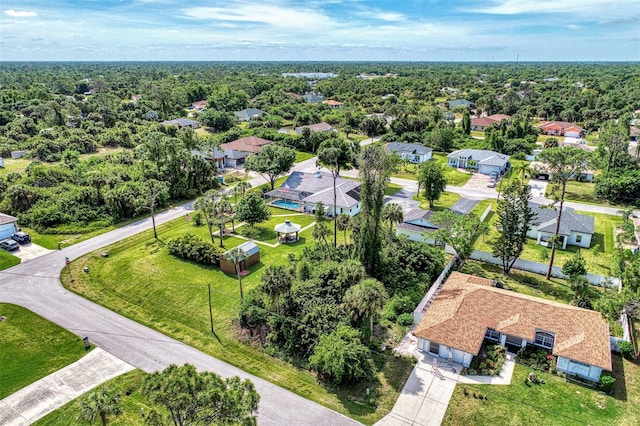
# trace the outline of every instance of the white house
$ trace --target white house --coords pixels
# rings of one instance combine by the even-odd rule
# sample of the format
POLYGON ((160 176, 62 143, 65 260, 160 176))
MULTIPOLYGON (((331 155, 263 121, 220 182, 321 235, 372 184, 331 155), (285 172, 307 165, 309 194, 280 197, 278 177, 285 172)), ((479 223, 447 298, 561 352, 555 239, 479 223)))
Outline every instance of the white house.
MULTIPOLYGON (((536 179, 547 180, 553 180, 553 174, 545 163, 537 161, 535 161, 530 164, 530 169, 532 170, 533 174, 536 179)), ((589 182, 593 181, 594 177, 594 170, 585 170, 576 176, 571 176, 571 180, 572 179, 583 182, 589 182)))
POLYGON ((463 149, 452 152, 447 156, 448 166, 465 169, 476 170, 481 174, 490 175, 494 173, 498 175, 502 175, 508 171, 511 166, 509 160, 510 156, 489 150, 469 149, 463 149))
POLYGON ((252 121, 258 119, 262 115, 263 111, 259 109, 255 108, 247 108, 242 110, 233 113, 237 120, 243 122, 252 121))
POLYGON ((395 231, 397 236, 404 235, 411 241, 425 242, 429 244, 435 244, 435 238, 428 235, 434 232, 439 228, 428 220, 433 213, 431 210, 424 210, 417 208, 408 211, 404 216, 403 222, 397 225, 395 231))
POLYGON ((403 160, 407 160, 411 163, 415 164, 419 164, 429 160, 432 158, 432 149, 419 144, 396 142, 385 144, 385 148, 388 153, 397 153, 403 160))
POLYGON ((193 129, 200 128, 200 123, 196 121, 186 118, 177 118, 179 119, 167 120, 160 123, 165 126, 173 126, 178 128, 189 127, 193 129))
POLYGON ((256 154, 266 145, 272 144, 275 142, 254 136, 249 136, 232 141, 232 142, 221 144, 220 147, 224 152, 225 159, 224 160, 225 166, 234 167, 241 167, 245 162, 247 157, 256 154))
POLYGON ((314 173, 293 172, 279 188, 269 191, 264 195, 272 199, 268 202, 274 206, 314 213, 317 205, 320 201, 324 206, 326 215, 332 217, 336 214, 346 214, 352 217, 360 211, 360 181, 338 177, 336 181, 336 203, 334 209, 333 190, 333 179, 332 174, 318 171, 314 173))
POLYGON ((443 358, 452 357, 453 361, 469 367, 474 356, 478 356, 484 339, 501 345, 514 352, 528 345, 546 349, 556 358, 556 368, 564 373, 576 375, 597 382, 603 370, 612 371, 609 325, 598 312, 522 294, 494 287, 492 280, 453 271, 430 302, 425 305, 423 316, 413 333, 418 338, 418 348, 422 351, 443 358))
MULTIPOLYGON (((560 222, 558 247, 565 249, 567 245, 571 245, 584 248, 589 248, 595 229, 595 217, 575 213, 573 208, 564 206, 560 222)), ((558 213, 555 209, 547 208, 543 205, 534 203, 528 203, 534 212, 538 217, 532 221, 531 228, 527 233, 527 237, 537 240, 538 244, 549 245, 549 241, 555 234, 558 213)))
POLYGON ((9 238, 18 231, 17 222, 17 218, 6 214, 0 213, 0 240, 8 239, 9 238))

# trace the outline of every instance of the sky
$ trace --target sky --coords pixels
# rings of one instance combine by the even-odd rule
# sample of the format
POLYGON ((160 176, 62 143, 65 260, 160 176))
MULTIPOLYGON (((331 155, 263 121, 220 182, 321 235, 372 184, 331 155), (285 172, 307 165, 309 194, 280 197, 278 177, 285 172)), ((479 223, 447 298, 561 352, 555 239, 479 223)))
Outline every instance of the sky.
POLYGON ((0 61, 11 61, 343 61, 640 61, 640 0, 324 0, 69 0, 2 0, 0 7, 0 61))

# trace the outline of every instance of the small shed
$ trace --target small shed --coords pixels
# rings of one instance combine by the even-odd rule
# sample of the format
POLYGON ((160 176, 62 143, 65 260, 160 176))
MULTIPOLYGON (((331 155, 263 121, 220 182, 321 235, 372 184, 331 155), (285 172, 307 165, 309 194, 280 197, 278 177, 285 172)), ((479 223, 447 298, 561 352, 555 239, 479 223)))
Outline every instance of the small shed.
MULTIPOLYGON (((241 275, 246 275, 248 268, 255 264, 260 262, 260 248, 255 242, 249 241, 237 246, 247 255, 239 261, 239 270, 241 275)), ((220 269, 224 272, 235 276, 236 271, 234 263, 224 258, 227 252, 220 256, 220 269)))
POLYGON ((298 233, 299 233, 301 229, 301 225, 292 223, 288 220, 284 221, 286 222, 276 225, 274 228, 278 235, 278 240, 282 242, 291 242, 298 241, 299 237, 298 233))
POLYGON ((0 240, 8 239, 9 238, 18 231, 17 224, 17 218, 6 214, 0 213, 0 240))

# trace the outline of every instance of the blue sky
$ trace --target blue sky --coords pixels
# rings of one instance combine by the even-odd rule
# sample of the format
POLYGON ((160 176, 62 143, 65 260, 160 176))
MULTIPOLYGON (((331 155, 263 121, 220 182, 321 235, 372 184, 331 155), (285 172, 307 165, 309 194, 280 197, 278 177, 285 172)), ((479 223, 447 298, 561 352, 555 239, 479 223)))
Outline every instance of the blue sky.
POLYGON ((640 0, 487 0, 483 1, 405 0, 378 1, 368 0, 191 0, 185 1, 163 0, 3 0, 0 6, 0 60, 346 60, 471 61, 592 61, 640 61, 640 0))

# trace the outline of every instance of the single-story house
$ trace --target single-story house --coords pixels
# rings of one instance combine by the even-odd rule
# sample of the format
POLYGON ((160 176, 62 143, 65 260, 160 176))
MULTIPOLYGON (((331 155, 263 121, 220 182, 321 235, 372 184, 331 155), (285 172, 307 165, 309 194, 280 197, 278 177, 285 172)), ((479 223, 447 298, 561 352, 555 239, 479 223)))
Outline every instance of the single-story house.
POLYGON ((603 370, 612 371, 609 325, 600 313, 495 287, 492 280, 454 271, 444 283, 426 308, 421 319, 413 333, 418 338, 418 349, 442 358, 450 358, 468 368, 474 356, 478 355, 484 340, 492 341, 515 351, 528 345, 546 349, 557 358, 556 367, 559 371, 583 377, 594 382, 598 380, 603 370))
MULTIPOLYGON (((530 164, 530 169, 533 173, 533 175, 536 179, 545 180, 553 180, 553 174, 545 163, 537 161, 535 161, 530 164)), ((589 182, 593 181, 594 177, 594 170, 585 170, 577 176, 570 177, 578 181, 589 182)))
POLYGON ((160 123, 161 124, 165 126, 174 126, 178 128, 189 127, 193 129, 201 128, 200 127, 200 123, 196 121, 186 118, 177 118, 179 119, 170 120, 166 120, 160 123))
POLYGON ((432 158, 432 149, 419 144, 396 142, 392 142, 385 145, 385 148, 388 153, 396 152, 401 158, 407 160, 411 163, 415 164, 419 164, 429 160, 432 158))
POLYGON ((225 169, 225 153, 221 150, 216 147, 212 146, 206 149, 194 150, 191 151, 191 154, 195 156, 199 156, 209 161, 214 161, 219 171, 225 169))
MULTIPOLYGON (((594 217, 575 213, 573 208, 564 206, 562 214, 559 231, 559 241, 557 247, 565 249, 567 245, 571 245, 584 248, 589 248, 595 229, 595 221, 594 217)), ((549 245, 548 240, 554 236, 557 220, 557 212, 555 209, 547 208, 543 205, 535 203, 528 203, 532 210, 537 214, 537 218, 532 221, 530 230, 527 233, 527 237, 537 240, 538 244, 549 245)))
POLYGON ((430 237, 429 234, 435 232, 439 227, 428 221, 433 213, 431 210, 425 210, 418 208, 410 210, 404 214, 403 222, 397 225, 395 232, 397 236, 404 235, 411 241, 425 242, 429 244, 435 244, 435 237, 430 237))
POLYGON ((471 130, 476 130, 483 131, 493 123, 499 123, 503 120, 509 121, 512 118, 508 115, 504 114, 494 114, 486 117, 472 118, 471 121, 471 130))
POLYGON ((208 101, 206 100, 199 100, 201 101, 196 101, 191 104, 192 108, 198 111, 204 111, 206 108, 208 104, 208 101))
POLYGON ((316 205, 321 201, 324 206, 326 215, 333 217, 335 213, 353 216, 360 211, 360 191, 361 185, 360 181, 338 177, 336 181, 336 205, 334 210, 333 189, 333 176, 329 173, 318 171, 314 173, 293 172, 280 187, 270 191, 265 194, 273 205, 287 208, 291 208, 315 214, 316 205))
POLYGON ((262 115, 263 111, 259 109, 255 108, 247 108, 240 111, 237 111, 233 113, 238 121, 245 122, 256 120, 258 118, 262 115))
POLYGON ((320 103, 327 105, 330 109, 338 109, 343 107, 343 103, 338 101, 329 99, 330 100, 324 100, 320 103))
POLYGON ((580 138, 583 134, 583 129, 582 127, 569 122, 557 121, 545 121, 540 123, 537 127, 540 129, 541 133, 546 135, 561 136, 580 138))
POLYGON ((0 213, 0 240, 8 239, 9 238, 18 231, 17 222, 17 218, 6 214, 0 213))
MULTIPOLYGON (((241 274, 253 265, 260 262, 260 248, 254 241, 248 241, 238 246, 247 256, 239 260, 238 270, 241 274)), ((220 256, 220 268, 223 272, 234 275, 236 274, 235 264, 225 258, 224 254, 220 256)))
POLYGON ((302 126, 300 126, 295 128, 295 132, 298 134, 302 134, 303 130, 305 127, 309 128, 311 132, 330 132, 335 130, 331 125, 325 122, 321 122, 319 123, 302 126))
POLYGON ((451 100, 446 102, 447 105, 449 109, 453 109, 457 107, 464 107, 470 109, 475 107, 475 103, 472 102, 465 99, 458 99, 456 100, 451 100))
POLYGON ((490 175, 494 173, 498 175, 502 175, 508 171, 511 166, 509 160, 509 156, 496 152, 488 150, 470 149, 462 149, 450 153, 447 157, 449 166, 458 168, 476 170, 481 174, 490 175))
POLYGON ((323 101, 325 99, 324 96, 312 93, 302 95, 302 97, 306 103, 319 103, 323 101))
POLYGON ((238 167, 244 164, 246 158, 259 152, 263 146, 275 143, 274 142, 254 136, 248 136, 250 137, 240 138, 229 143, 221 144, 221 149, 224 150, 225 158, 225 165, 231 167, 238 167))
POLYGON ((639 142, 640 130, 637 126, 633 125, 629 127, 629 134, 630 138, 629 141, 632 142, 639 142))

